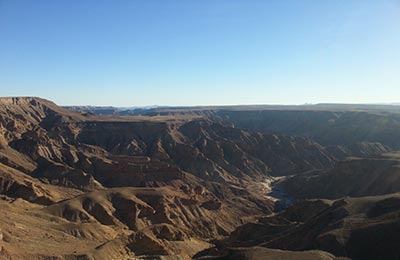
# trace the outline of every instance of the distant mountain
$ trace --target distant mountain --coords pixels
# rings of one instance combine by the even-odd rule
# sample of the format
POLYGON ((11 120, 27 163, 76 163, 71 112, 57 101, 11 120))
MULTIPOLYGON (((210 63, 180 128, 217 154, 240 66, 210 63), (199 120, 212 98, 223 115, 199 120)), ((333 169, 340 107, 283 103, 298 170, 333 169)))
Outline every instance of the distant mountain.
POLYGON ((122 115, 134 115, 140 113, 167 113, 178 112, 222 111, 250 111, 277 110, 310 111, 383 111, 400 113, 400 103, 386 104, 352 104, 330 103, 320 103, 318 104, 290 105, 242 105, 220 106, 159 106, 155 105, 151 106, 115 107, 109 106, 64 106, 64 108, 71 110, 83 112, 88 112, 101 115, 107 114, 122 115))
POLYGON ((99 115, 137 115, 146 112, 147 110, 154 109, 158 108, 158 106, 151 106, 129 107, 124 107, 102 106, 64 106, 63 108, 74 111, 84 113, 89 113, 99 115))

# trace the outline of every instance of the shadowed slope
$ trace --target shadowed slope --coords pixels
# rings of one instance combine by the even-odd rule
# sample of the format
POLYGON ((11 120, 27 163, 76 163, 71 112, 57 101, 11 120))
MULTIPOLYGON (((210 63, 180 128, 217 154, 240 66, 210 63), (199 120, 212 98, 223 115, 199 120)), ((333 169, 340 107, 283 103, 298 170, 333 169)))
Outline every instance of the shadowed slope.
POLYGON ((397 259, 400 255, 398 244, 400 231, 399 219, 400 207, 400 198, 398 194, 382 196, 357 198, 332 201, 307 201, 296 204, 280 214, 261 218, 258 222, 242 226, 232 233, 229 239, 217 243, 219 250, 213 249, 207 250, 198 256, 212 255, 217 256, 226 254, 229 247, 250 247, 259 246, 269 248, 300 251, 314 249, 326 251, 338 256, 348 257, 354 260, 385 259, 397 259))
POLYGON ((378 157, 366 158, 351 158, 338 163, 332 170, 325 172, 313 172, 296 176, 283 181, 279 185, 286 191, 294 197, 299 199, 308 198, 320 198, 335 199, 347 196, 355 197, 381 195, 400 192, 400 161, 397 153, 383 155, 378 157))

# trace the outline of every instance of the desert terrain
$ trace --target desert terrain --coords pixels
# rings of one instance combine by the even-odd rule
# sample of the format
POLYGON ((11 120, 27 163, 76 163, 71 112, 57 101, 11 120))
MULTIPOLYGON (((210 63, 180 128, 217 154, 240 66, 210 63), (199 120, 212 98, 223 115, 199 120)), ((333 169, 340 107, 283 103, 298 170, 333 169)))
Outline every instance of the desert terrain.
POLYGON ((108 259, 163 259, 167 260, 214 259, 241 259, 248 260, 271 259, 352 259, 356 260, 383 259, 400 259, 400 152, 400 109, 396 106, 360 106, 323 104, 311 106, 165 107, 142 109, 122 109, 110 107, 61 107, 48 100, 34 97, 0 98, 0 259, 55 260, 108 259))

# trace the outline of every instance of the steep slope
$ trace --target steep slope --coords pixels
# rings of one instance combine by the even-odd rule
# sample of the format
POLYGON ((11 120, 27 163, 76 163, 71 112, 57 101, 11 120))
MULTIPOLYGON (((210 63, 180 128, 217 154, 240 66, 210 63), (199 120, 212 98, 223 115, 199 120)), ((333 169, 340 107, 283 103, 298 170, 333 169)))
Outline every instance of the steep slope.
POLYGON ((36 179, 17 170, 0 163, 0 193, 14 198, 21 198, 34 203, 45 205, 49 205, 58 201, 62 200, 66 198, 70 198, 81 194, 81 191, 73 189, 69 189, 62 187, 58 187, 42 183, 36 179))
POLYGON ((349 157, 360 157, 365 158, 391 152, 394 150, 387 145, 384 145, 378 142, 371 142, 361 141, 363 142, 352 143, 344 145, 334 145, 326 146, 326 150, 334 157, 339 160, 343 160, 349 157))
MULTIPOLYGON (((142 110, 116 111, 119 109, 113 108, 115 114, 140 114, 150 116, 201 116, 206 117, 214 121, 250 131, 264 132, 307 137, 329 148, 341 159, 347 156, 366 156, 378 154, 392 150, 400 149, 399 136, 397 129, 400 125, 400 119, 399 106, 325 104, 301 106, 261 106, 191 107, 160 107, 142 110)), ((91 111, 95 114, 110 108, 98 108, 91 111)))
POLYGON ((335 199, 347 196, 356 197, 380 195, 395 193, 400 191, 400 156, 396 153, 390 153, 378 157, 362 158, 350 158, 344 161, 339 162, 332 170, 325 172, 318 171, 295 176, 280 182, 279 186, 294 197, 298 199, 311 198, 320 198, 335 199))
POLYGON ((200 260, 210 259, 219 260, 294 260, 292 259, 301 260, 345 260, 348 258, 335 257, 334 255, 321 251, 314 250, 312 251, 304 251, 300 252, 271 249, 260 247, 252 247, 248 248, 231 248, 222 256, 208 257, 210 256, 196 258, 200 260))
POLYGON ((41 206, 36 204, 32 204, 20 199, 11 199, 0 195, 0 225, 1 229, 0 250, 0 259, 12 260, 17 259, 41 260, 48 259, 64 260, 68 259, 77 260, 79 256, 95 248, 106 240, 112 239, 119 233, 109 227, 89 224, 81 225, 76 225, 70 224, 64 220, 41 212, 41 206), (77 236, 78 233, 85 235, 85 238, 77 236))
POLYGON ((83 143, 100 146, 111 153, 123 155, 146 156, 175 164, 183 170, 194 174, 200 178, 238 182, 234 177, 244 178, 260 176, 265 176, 269 173, 273 175, 286 175, 316 169, 330 168, 335 162, 324 149, 316 143, 303 138, 297 138, 285 136, 254 133, 218 124, 208 120, 197 119, 186 122, 175 123, 155 122, 134 123, 100 122, 82 125, 78 140, 83 143))
POLYGON ((210 107, 157 108, 141 111, 142 114, 152 116, 158 115, 171 116, 194 115, 206 117, 216 122, 245 130, 307 137, 327 147, 332 154, 339 160, 349 156, 357 156, 361 157, 375 155, 393 150, 400 149, 400 144, 397 140, 399 136, 397 129, 400 125, 400 115, 397 107, 393 106, 334 105, 324 104, 313 106, 256 106, 210 107))
POLYGON ((187 235, 205 238, 216 237, 220 235, 225 235, 242 222, 240 218, 253 214, 257 212, 256 208, 249 205, 245 208, 237 209, 228 208, 223 205, 211 194, 197 195, 187 194, 182 191, 178 191, 171 187, 163 187, 161 188, 118 188, 93 192, 46 207, 43 211, 76 223, 97 223, 105 225, 116 226, 127 228, 133 231, 139 231, 147 228, 165 224, 174 226, 176 230, 180 229, 181 236, 187 235))
POLYGON ((206 250, 198 255, 222 257, 229 252, 228 248, 244 247, 249 248, 256 246, 275 249, 300 251, 314 249, 322 250, 338 256, 348 257, 354 260, 385 259, 395 259, 399 257, 400 253, 397 243, 400 238, 399 227, 400 198, 398 193, 393 195, 347 199, 335 201, 306 201, 295 205, 280 214, 261 218, 257 223, 247 224, 239 228, 231 234, 230 238, 219 243, 217 248, 206 250))
POLYGON ((44 99, 33 97, 16 97, 14 98, 0 98, 0 119, 1 125, 0 130, 1 140, 3 144, 21 138, 22 134, 38 128, 39 125, 42 129, 47 129, 55 124, 65 122, 81 120, 84 118, 76 113, 61 108, 52 102, 44 99))
MULTIPOLYGON (((244 110, 240 111, 230 110, 219 110, 215 112, 215 116, 220 120, 234 125, 239 128, 247 129, 253 131, 257 131, 279 133, 307 137, 326 146, 353 146, 361 142, 379 143, 391 149, 400 149, 400 132, 397 130, 400 126, 400 115, 396 113, 378 111, 336 110, 300 110, 244 110)), ((361 150, 361 152, 368 152, 368 150, 361 150)))
POLYGON ((207 241, 212 238, 220 238, 230 233, 236 227, 249 221, 249 217, 259 212, 256 205, 248 205, 244 207, 234 207, 225 205, 219 201, 211 194, 198 195, 177 191, 171 186, 161 188, 118 188, 91 192, 44 207, 21 200, 1 196, 0 203, 0 221, 1 231, 4 238, 0 243, 1 253, 15 259, 49 259, 45 257, 56 259, 112 259, 128 259, 145 258, 150 255, 154 258, 173 256, 183 259, 190 259, 195 253, 211 246, 207 241))

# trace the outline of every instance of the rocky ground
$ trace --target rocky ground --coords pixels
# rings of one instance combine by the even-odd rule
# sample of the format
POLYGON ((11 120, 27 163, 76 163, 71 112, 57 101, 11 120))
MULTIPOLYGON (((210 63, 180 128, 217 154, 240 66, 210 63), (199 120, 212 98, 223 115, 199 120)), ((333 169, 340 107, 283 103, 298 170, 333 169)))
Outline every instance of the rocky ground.
MULTIPOLYGON (((396 142, 391 146, 379 135, 362 140, 355 139, 345 143, 337 142, 336 136, 328 142, 316 137, 322 144, 310 139, 311 133, 305 134, 294 128, 299 134, 291 137, 286 131, 271 133, 264 131, 266 112, 261 113, 257 129, 245 124, 240 111, 229 113, 219 110, 154 111, 145 115, 97 115, 93 112, 69 111, 41 98, 0 98, 0 259, 11 259, 287 259, 381 259, 395 259, 399 254, 393 241, 397 241, 398 194, 386 195, 400 191, 398 183, 399 155, 391 151, 396 149, 396 142)), ((394 116, 386 128, 390 131, 397 120, 394 116)), ((375 116, 361 115, 361 119, 376 120, 375 116)), ((335 112, 335 117, 346 118, 348 114, 335 112)), ((314 121, 322 128, 321 114, 314 121)), ((349 137, 352 129, 352 125, 345 131, 349 137)), ((252 113, 251 120, 257 120, 252 113)))

